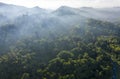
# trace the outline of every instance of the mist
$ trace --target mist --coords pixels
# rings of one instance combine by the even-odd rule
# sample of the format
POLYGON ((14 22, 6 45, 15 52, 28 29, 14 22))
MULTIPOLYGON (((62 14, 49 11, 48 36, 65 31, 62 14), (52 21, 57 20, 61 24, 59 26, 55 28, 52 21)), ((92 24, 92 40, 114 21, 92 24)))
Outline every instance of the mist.
POLYGON ((25 7, 8 4, 1 3, 0 8, 0 15, 1 19, 0 22, 1 27, 3 25, 7 25, 12 24, 18 28, 17 31, 16 36, 21 38, 21 36, 30 36, 36 34, 34 33, 39 33, 40 35, 38 36, 46 36, 47 32, 50 31, 54 34, 54 32, 58 32, 58 34, 62 33, 62 32, 71 28, 76 24, 80 25, 78 24, 84 25, 85 21, 90 18, 101 20, 112 22, 118 22, 120 17, 118 17, 120 10, 120 8, 91 8, 89 7, 75 8, 64 6, 61 7, 55 10, 51 10, 43 9, 39 7, 27 8, 25 7))

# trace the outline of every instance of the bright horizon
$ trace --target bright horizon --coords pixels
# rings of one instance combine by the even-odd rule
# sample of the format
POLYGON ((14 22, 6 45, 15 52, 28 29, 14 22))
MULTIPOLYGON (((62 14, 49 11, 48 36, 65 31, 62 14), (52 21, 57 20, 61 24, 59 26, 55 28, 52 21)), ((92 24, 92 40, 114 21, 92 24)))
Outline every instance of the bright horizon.
POLYGON ((31 8, 32 7, 38 6, 42 8, 49 9, 55 9, 61 6, 67 6, 76 8, 81 7, 94 7, 98 8, 107 7, 119 7, 120 5, 120 0, 28 0, 30 1, 22 0, 0 0, 0 2, 7 3, 7 4, 11 4, 23 6, 31 8))

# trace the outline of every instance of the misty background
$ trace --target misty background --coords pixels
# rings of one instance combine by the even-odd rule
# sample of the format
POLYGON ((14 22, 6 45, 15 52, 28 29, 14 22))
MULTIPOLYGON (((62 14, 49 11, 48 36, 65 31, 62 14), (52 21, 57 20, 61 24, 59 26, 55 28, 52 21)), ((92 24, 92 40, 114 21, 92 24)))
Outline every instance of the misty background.
POLYGON ((103 8, 108 7, 116 7, 120 6, 119 3, 120 5, 120 0, 28 0, 30 1, 22 0, 0 0, 0 2, 4 2, 5 3, 17 5, 29 7, 33 7, 38 6, 42 8, 49 9, 56 9, 60 7, 61 6, 68 6, 76 8, 81 7, 92 7, 97 8, 101 8, 105 7, 103 8))

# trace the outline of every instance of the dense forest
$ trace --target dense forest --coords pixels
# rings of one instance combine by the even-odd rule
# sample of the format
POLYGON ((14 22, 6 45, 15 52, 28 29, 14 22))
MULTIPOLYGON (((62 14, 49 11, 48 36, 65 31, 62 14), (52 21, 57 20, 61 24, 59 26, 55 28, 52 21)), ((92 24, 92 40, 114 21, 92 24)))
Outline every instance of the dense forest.
MULTIPOLYGON (((120 79, 120 21, 114 17, 110 16, 106 18, 98 17, 94 16, 90 17, 90 16, 95 14, 95 11, 101 14, 102 15, 104 15, 110 11, 106 12, 104 11, 106 10, 97 10, 89 8, 81 8, 81 10, 76 9, 63 6, 55 11, 47 11, 47 12, 43 10, 41 12, 41 8, 37 7, 33 8, 31 12, 31 8, 27 14, 26 13, 26 12, 20 15, 14 15, 3 17, 2 11, 4 14, 4 11, 2 10, 2 6, 4 8, 9 6, 10 8, 17 7, 18 6, 3 4, 1 5, 0 6, 0 17, 5 19, 1 19, 0 24, 0 79, 120 79), (81 14, 76 14, 81 12, 81 11, 85 12, 81 14), (34 12, 37 10, 35 9, 40 10, 40 12, 34 12), (91 11, 91 14, 87 13, 91 11), (81 15, 83 14, 87 15, 85 16, 81 15), (28 14, 32 12, 34 13, 30 14, 28 14)), ((25 9, 21 9, 26 11, 25 9)))

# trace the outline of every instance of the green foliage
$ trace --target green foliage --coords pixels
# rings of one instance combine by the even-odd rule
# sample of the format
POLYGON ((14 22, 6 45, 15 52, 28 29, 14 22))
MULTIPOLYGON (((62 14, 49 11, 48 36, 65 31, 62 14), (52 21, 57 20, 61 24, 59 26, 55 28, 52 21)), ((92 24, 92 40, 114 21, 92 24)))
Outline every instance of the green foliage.
MULTIPOLYGON (((0 79, 112 79, 113 73, 113 69, 114 67, 112 63, 115 62, 117 70, 116 69, 117 78, 119 79, 120 77, 120 39, 119 35, 120 33, 119 31, 120 27, 113 23, 100 21, 92 19, 90 19, 83 25, 85 26, 79 25, 73 27, 60 34, 52 32, 51 31, 49 36, 49 34, 47 36, 47 32, 50 33, 47 30, 45 38, 44 36, 41 37, 39 33, 40 33, 38 29, 37 28, 38 32, 34 34, 29 37, 25 37, 21 39, 17 39, 12 38, 14 35, 14 33, 17 29, 17 27, 13 25, 8 25, 1 27, 0 28, 0 36, 1 34, 0 41, 0 79)), ((32 29, 35 30, 37 29, 32 29)))
POLYGON ((68 51, 61 51, 57 56, 58 58, 68 60, 68 59, 73 57, 74 55, 74 54, 68 51))
POLYGON ((29 79, 29 74, 27 73, 25 73, 23 74, 21 79, 29 79))

